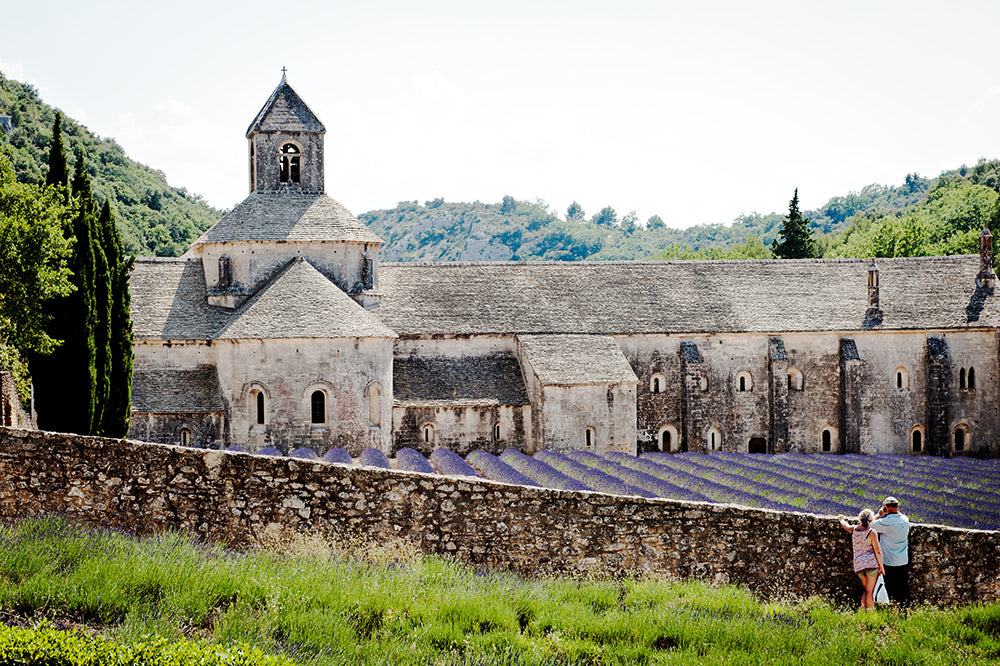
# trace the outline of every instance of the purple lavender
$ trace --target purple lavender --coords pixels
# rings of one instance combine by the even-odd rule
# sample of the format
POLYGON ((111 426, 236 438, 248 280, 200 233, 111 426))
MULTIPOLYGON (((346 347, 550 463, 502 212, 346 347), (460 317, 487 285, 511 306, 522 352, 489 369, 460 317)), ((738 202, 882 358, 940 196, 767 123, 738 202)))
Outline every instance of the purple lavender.
POLYGON ((588 486, 554 469, 550 466, 525 454, 518 450, 509 448, 501 453, 500 459, 519 472, 530 478, 543 487, 563 490, 580 491, 592 490, 588 486))
POLYGON ((402 448, 396 452, 396 468, 401 470, 429 474, 436 474, 435 470, 423 455, 411 448, 402 448))
POLYGON ((474 468, 457 454, 450 450, 445 448, 438 448, 433 451, 429 460, 432 466, 436 469, 439 474, 451 476, 465 476, 481 478, 474 468))
POLYGON ((285 456, 279 449, 270 446, 269 447, 265 447, 258 451, 257 454, 260 455, 279 457, 285 456))
POLYGON ((322 459, 324 462, 345 464, 349 465, 353 462, 349 453, 343 448, 336 447, 330 449, 323 455, 322 459))
POLYGON ((375 467, 386 469, 391 469, 391 465, 388 459, 381 450, 373 448, 367 448, 359 455, 357 463, 362 466, 375 467))
POLYGON ((538 486, 538 483, 522 474, 495 456, 482 450, 476 450, 467 455, 466 461, 480 472, 483 477, 493 480, 512 484, 530 486, 538 486))

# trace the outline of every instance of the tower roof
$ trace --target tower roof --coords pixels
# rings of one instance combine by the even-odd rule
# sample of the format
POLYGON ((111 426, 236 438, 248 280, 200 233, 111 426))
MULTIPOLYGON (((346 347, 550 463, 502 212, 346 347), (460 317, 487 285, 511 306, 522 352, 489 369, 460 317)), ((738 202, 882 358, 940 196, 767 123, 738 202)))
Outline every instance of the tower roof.
POLYGON ((249 241, 282 241, 286 242, 335 241, 381 244, 382 240, 340 204, 325 194, 315 194, 288 192, 253 192, 246 199, 225 215, 192 244, 249 241))
POLYGON ((287 82, 284 73, 279 84, 252 122, 247 131, 247 137, 256 132, 302 132, 325 133, 325 127, 292 87, 287 82))

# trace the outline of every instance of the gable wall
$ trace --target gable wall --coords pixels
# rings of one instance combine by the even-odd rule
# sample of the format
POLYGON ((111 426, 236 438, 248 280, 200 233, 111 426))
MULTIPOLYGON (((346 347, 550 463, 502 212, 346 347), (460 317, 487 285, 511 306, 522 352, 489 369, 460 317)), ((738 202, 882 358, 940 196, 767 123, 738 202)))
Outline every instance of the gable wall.
POLYGON ((272 445, 287 453, 301 446, 311 447, 321 454, 333 446, 345 448, 355 457, 366 447, 389 451, 392 411, 391 339, 292 339, 216 341, 217 366, 222 393, 229 407, 231 427, 231 443, 255 450, 272 445), (318 388, 327 392, 327 424, 316 426, 311 424, 311 392, 318 388), (382 389, 381 422, 375 429, 369 419, 368 389, 372 381, 380 381, 382 389), (256 408, 250 393, 256 388, 264 389, 266 424, 262 427, 256 423, 256 408))
POLYGON ((350 293, 357 283, 363 283, 365 260, 364 255, 366 251, 374 265, 371 271, 377 289, 378 245, 348 242, 291 241, 276 242, 248 242, 200 243, 190 248, 191 255, 201 259, 207 287, 210 291, 219 284, 219 258, 228 257, 231 263, 233 284, 241 288, 244 293, 254 293, 277 271, 294 258, 304 257, 324 275, 346 293, 350 293))

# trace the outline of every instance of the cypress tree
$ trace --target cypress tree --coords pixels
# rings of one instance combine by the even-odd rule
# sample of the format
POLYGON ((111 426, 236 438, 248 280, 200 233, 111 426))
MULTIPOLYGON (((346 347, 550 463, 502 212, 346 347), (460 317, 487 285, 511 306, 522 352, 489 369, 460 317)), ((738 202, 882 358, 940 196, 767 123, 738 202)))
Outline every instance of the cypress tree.
POLYGON ((776 237, 772 244, 772 250, 775 256, 782 259, 795 258, 811 258, 817 256, 817 248, 810 225, 810 220, 802 216, 799 210, 799 199, 796 187, 793 198, 790 202, 788 215, 784 219, 780 233, 781 243, 776 237))
POLYGON ((94 265, 92 231, 94 220, 94 206, 90 183, 86 173, 83 152, 79 150, 72 185, 74 213, 69 231, 73 239, 73 251, 69 263, 74 293, 52 302, 53 319, 50 325, 50 336, 64 342, 48 357, 35 357, 31 367, 38 425, 41 429, 86 434, 92 433, 96 380, 94 334, 94 265))
POLYGON ((106 434, 103 430, 103 413, 108 401, 110 390, 112 355, 111 344, 112 332, 111 328, 113 267, 104 249, 108 235, 105 226, 112 224, 110 206, 106 199, 99 217, 91 231, 91 250, 94 266, 93 310, 94 366, 95 378, 94 411, 92 423, 91 434, 100 435, 106 434))
POLYGON ((128 281, 135 257, 124 258, 122 244, 115 223, 110 204, 106 199, 100 218, 101 243, 110 275, 110 307, 108 353, 109 357, 108 392, 101 414, 101 421, 97 432, 106 436, 122 437, 127 434, 130 418, 131 388, 133 361, 132 336, 132 325, 130 319, 130 295, 128 281))
POLYGON ((53 136, 49 153, 49 170, 46 179, 46 184, 50 186, 54 185, 59 186, 65 189, 68 184, 68 168, 61 133, 61 115, 58 111, 55 116, 53 127, 53 136))

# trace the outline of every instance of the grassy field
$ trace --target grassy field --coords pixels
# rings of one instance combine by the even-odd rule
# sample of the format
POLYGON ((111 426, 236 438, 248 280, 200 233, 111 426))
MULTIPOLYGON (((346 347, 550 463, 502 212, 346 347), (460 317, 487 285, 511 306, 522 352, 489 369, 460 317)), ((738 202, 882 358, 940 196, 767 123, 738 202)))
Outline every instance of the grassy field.
POLYGON ((589 575, 527 579, 422 555, 403 544, 335 543, 317 536, 241 554, 195 543, 179 533, 136 539, 120 533, 85 529, 61 520, 51 519, 0 526, 0 624, 22 627, 48 626, 97 635, 123 645, 147 644, 157 638, 220 647, 245 644, 298 664, 729 664, 767 663, 988 664, 1000 659, 1000 603, 946 611, 920 607, 905 615, 892 609, 863 614, 815 600, 796 604, 763 604, 740 589, 633 576, 589 575))

